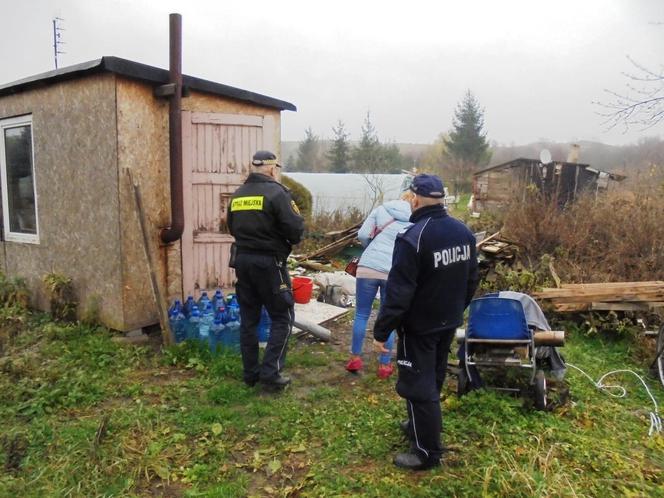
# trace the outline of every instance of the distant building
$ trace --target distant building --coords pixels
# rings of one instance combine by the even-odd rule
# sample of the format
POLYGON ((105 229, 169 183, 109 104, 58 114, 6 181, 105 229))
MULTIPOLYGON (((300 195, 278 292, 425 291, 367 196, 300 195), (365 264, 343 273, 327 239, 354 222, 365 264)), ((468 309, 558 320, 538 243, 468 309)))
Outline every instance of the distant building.
POLYGON ((608 190, 612 182, 625 180, 626 176, 597 170, 586 164, 554 161, 547 164, 535 159, 520 158, 480 170, 473 174, 472 203, 472 211, 477 212, 499 208, 511 200, 526 195, 526 187, 533 185, 541 192, 551 198, 553 202, 563 205, 574 200, 582 192, 596 192, 608 190))

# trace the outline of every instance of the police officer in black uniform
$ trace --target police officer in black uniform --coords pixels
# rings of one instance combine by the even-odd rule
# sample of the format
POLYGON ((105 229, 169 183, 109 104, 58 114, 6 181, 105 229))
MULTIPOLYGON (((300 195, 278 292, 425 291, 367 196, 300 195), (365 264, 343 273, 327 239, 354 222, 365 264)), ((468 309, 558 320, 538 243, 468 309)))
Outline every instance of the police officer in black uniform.
POLYGON ((241 326, 240 330, 244 382, 251 387, 259 381, 266 391, 280 391, 290 383, 290 378, 281 375, 294 317, 294 301, 286 261, 292 247, 302 239, 304 221, 288 189, 277 181, 279 165, 275 155, 268 151, 259 151, 253 156, 251 173, 243 184, 232 196, 227 219, 230 232, 235 238, 235 254, 233 264, 237 275, 236 291, 240 307, 241 326), (271 332, 262 361, 259 365, 259 349, 257 331, 262 305, 266 308, 271 320, 271 332))
POLYGON ((478 275, 475 238, 472 232, 460 221, 448 215, 442 203, 444 192, 442 181, 437 176, 420 174, 413 179, 410 189, 415 194, 411 200, 412 214, 410 220, 413 224, 397 236, 393 257, 393 264, 386 284, 386 296, 374 327, 374 340, 377 352, 385 350, 384 343, 393 329, 398 329, 397 361, 398 377, 396 389, 399 395, 406 400, 408 420, 401 424, 411 441, 411 452, 395 455, 394 464, 400 467, 415 470, 421 470, 439 465, 443 449, 440 435, 442 424, 440 393, 445 377, 448 353, 457 326, 462 324, 464 310, 471 300, 479 280, 478 275))

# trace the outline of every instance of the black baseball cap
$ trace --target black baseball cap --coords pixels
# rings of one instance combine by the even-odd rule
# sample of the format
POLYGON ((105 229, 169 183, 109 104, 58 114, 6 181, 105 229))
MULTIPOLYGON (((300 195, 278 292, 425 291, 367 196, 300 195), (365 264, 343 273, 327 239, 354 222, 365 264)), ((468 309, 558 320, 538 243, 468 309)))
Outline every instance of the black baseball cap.
POLYGON ((444 188, 442 180, 437 175, 420 174, 414 177, 409 188, 413 192, 418 195, 431 198, 444 198, 444 188))
POLYGON ((269 151, 264 150, 260 150, 255 153, 252 159, 252 165, 257 167, 267 165, 275 165, 281 169, 281 165, 277 163, 277 158, 275 154, 269 151))

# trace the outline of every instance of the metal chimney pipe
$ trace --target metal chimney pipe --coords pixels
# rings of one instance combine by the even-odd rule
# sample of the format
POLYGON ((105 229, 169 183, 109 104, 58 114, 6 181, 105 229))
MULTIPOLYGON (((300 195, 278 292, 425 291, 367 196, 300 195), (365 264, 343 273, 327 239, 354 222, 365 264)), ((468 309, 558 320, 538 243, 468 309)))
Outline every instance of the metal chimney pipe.
POLYGON ((183 183, 182 160, 183 156, 182 145, 182 117, 181 110, 182 88, 182 15, 173 12, 169 17, 170 22, 169 35, 170 53, 169 72, 169 83, 174 86, 174 91, 170 97, 169 110, 170 189, 171 193, 171 226, 161 230, 161 240, 167 244, 179 240, 182 235, 184 228, 183 183))

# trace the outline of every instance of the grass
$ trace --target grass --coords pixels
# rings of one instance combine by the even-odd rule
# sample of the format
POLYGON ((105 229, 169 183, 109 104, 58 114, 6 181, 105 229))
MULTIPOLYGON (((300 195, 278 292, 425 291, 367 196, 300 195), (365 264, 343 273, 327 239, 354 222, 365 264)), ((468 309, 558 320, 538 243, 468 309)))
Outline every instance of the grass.
MULTIPOLYGON (((443 390, 444 443, 455 450, 447 454, 442 468, 421 473, 407 473, 392 467, 392 454, 406 448, 396 425, 404 416, 403 403, 394 392, 393 383, 377 380, 374 359, 365 375, 351 376, 343 370, 351 325, 343 322, 334 326, 338 343, 323 344, 303 339, 291 340, 288 371, 294 377, 293 387, 280 396, 263 394, 242 384, 240 359, 233 354, 214 357, 188 344, 161 353, 154 347, 120 346, 106 329, 54 323, 43 315, 24 315, 23 327, 0 359, 0 491, 1 497, 100 496, 184 496, 188 497, 293 496, 311 497, 342 496, 392 497, 463 496, 664 496, 664 436, 647 438, 649 400, 634 379, 618 378, 630 391, 626 399, 613 399, 598 391, 576 371, 567 373, 573 401, 551 413, 535 412, 526 401, 489 391, 475 392, 459 400, 454 393, 453 377, 443 390)), ((588 337, 576 331, 563 349, 567 359, 596 378, 610 369, 631 368, 643 374, 647 364, 634 362, 629 338, 588 337)), ((662 387, 649 380, 655 397, 662 402, 662 387)))

